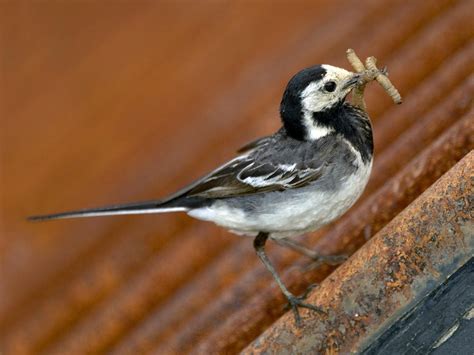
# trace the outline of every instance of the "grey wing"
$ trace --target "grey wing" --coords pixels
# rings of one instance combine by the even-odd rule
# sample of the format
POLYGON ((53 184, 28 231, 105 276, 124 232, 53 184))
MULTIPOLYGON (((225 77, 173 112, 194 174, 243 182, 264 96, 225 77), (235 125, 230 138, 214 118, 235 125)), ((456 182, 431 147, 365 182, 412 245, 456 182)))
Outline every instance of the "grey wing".
POLYGON ((252 156, 243 155, 231 161, 189 187, 180 197, 224 198, 258 193, 272 191, 279 191, 288 189, 301 187, 312 181, 318 179, 322 174, 325 164, 314 166, 310 164, 285 164, 268 161, 262 161, 254 160, 252 156))

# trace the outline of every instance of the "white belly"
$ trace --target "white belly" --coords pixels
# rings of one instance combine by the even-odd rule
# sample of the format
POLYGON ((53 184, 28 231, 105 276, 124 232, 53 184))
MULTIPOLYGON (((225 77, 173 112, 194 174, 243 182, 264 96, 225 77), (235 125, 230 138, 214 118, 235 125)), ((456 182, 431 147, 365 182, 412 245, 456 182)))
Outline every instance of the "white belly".
POLYGON ((336 219, 347 211, 361 195, 369 179, 372 163, 364 165, 360 162, 360 169, 354 174, 349 176, 342 182, 337 191, 323 191, 318 189, 304 188, 288 191, 284 200, 275 201, 264 209, 250 215, 242 210, 217 204, 209 207, 196 209, 187 212, 190 216, 200 219, 214 222, 239 234, 254 236, 262 231, 271 233, 271 238, 284 238, 290 236, 298 235, 315 230, 336 219))

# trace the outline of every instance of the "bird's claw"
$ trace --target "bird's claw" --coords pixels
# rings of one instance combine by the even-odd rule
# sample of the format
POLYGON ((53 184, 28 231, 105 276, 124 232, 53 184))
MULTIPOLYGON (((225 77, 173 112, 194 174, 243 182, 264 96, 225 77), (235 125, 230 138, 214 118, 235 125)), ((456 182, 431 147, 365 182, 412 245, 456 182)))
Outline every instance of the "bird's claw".
POLYGON ((301 317, 299 311, 299 307, 306 308, 312 310, 321 314, 327 314, 322 309, 314 305, 304 302, 308 292, 311 290, 311 286, 304 295, 299 297, 291 295, 287 296, 288 302, 288 303, 285 308, 288 309, 292 308, 291 309, 293 312, 295 318, 295 322, 297 326, 297 327, 301 327, 301 317))

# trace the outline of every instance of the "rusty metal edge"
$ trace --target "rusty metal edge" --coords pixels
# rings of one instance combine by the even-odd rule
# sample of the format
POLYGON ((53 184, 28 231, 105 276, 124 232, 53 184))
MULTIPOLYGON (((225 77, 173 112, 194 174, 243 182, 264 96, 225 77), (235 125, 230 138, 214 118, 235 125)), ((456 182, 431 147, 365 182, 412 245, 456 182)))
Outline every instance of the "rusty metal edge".
POLYGON ((285 352, 294 353, 321 352, 344 353, 361 351, 380 333, 404 314, 422 297, 439 285, 474 255, 474 226, 471 213, 473 195, 474 151, 472 151, 459 162, 385 227, 347 262, 339 268, 309 297, 308 301, 323 307, 328 311, 327 316, 313 316, 304 311, 305 323, 303 328, 294 327, 291 314, 287 314, 244 350, 243 354, 254 354, 267 352, 278 353, 285 352))

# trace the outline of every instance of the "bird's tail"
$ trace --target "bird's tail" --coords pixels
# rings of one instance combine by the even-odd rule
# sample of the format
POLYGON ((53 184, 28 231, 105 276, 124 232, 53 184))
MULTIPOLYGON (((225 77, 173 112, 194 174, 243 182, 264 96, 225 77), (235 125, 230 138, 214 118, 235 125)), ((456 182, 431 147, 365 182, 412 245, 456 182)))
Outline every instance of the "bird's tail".
POLYGON ((31 221, 43 221, 57 219, 74 218, 89 217, 102 216, 125 215, 137 214, 158 213, 174 212, 183 211, 187 211, 188 207, 176 206, 169 206, 165 201, 149 201, 147 202, 142 202, 120 205, 106 206, 98 208, 86 209, 43 215, 30 216, 27 219, 31 221))

